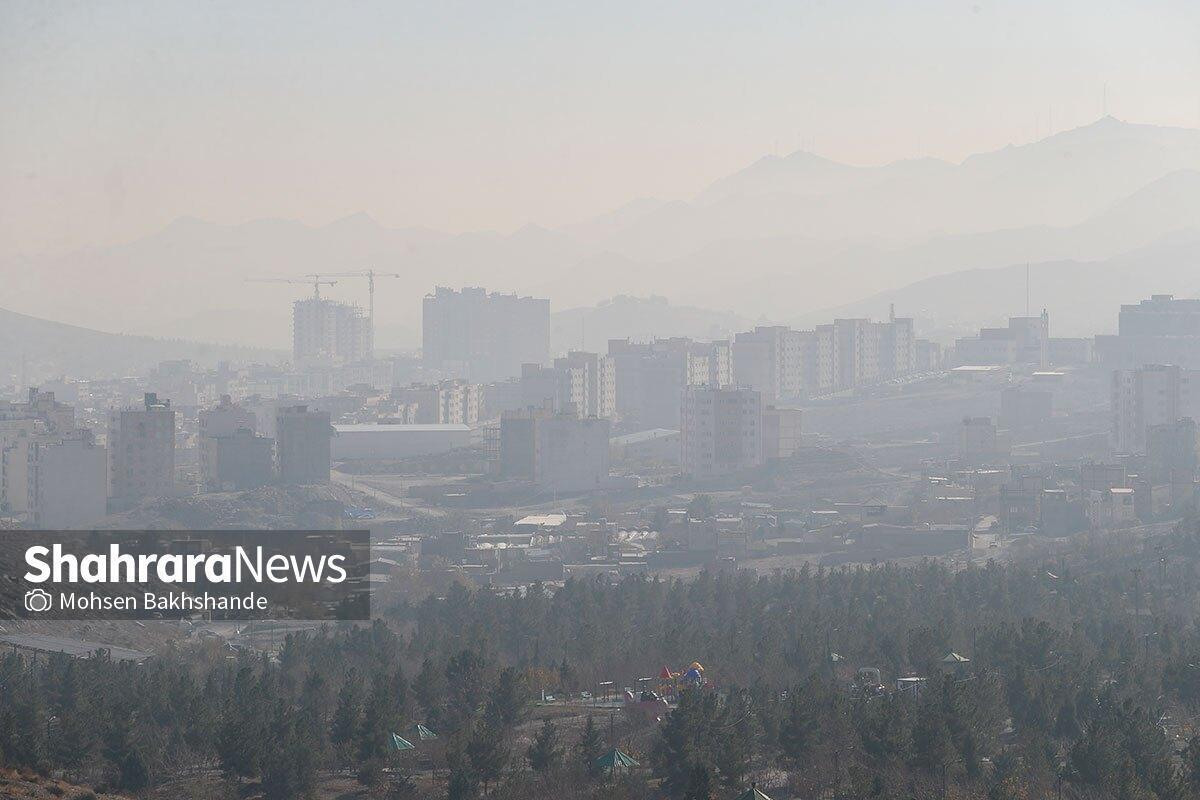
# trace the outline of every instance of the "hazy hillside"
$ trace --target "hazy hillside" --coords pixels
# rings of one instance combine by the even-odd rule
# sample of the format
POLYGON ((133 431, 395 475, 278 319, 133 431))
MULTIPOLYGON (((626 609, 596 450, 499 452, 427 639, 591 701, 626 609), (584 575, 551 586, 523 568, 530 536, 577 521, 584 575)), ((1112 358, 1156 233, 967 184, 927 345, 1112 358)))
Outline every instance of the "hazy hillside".
POLYGON ((785 158, 767 157, 736 174, 717 181, 690 204, 677 203, 648 211, 592 243, 636 259, 656 260, 680 257, 724 239, 781 236, 802 236, 826 239, 880 237, 901 241, 1041 225, 1065 226, 1078 223, 1172 171, 1200 169, 1200 131, 1130 124, 1107 117, 1087 126, 1066 131, 1033 143, 973 156, 956 166, 932 160, 903 161, 880 167, 852 167, 799 151, 785 158))
MULTIPOLYGON (((959 165, 922 158, 875 167, 850 167, 807 153, 765 158, 715 182, 691 202, 634 201, 605 215, 556 230, 530 225, 507 235, 485 232, 453 235, 421 228, 389 229, 362 213, 317 228, 286 220, 262 220, 231 226, 183 218, 150 236, 122 245, 50 258, 18 259, 0 263, 6 306, 27 314, 64 319, 98 329, 286 349, 290 346, 290 305, 312 289, 303 285, 247 283, 246 278, 372 268, 402 275, 377 282, 378 346, 407 349, 419 345, 421 298, 436 285, 475 285, 551 298, 553 309, 588 307, 617 294, 660 295, 682 305, 733 311, 745 318, 789 319, 946 273, 1032 262, 1104 260, 1200 224, 1200 131, 1132 124, 1106 119, 1029 144, 970 157, 959 165)), ((344 277, 324 295, 366 305, 366 281, 344 277)), ((560 341, 579 341, 576 326, 560 341)))
MULTIPOLYGON (((225 342, 290 349, 292 301, 311 294, 311 286, 246 282, 247 278, 291 276, 317 272, 341 272, 370 267, 404 275, 399 279, 378 279, 376 297, 381 347, 412 346, 413 333, 420 330, 420 299, 436 285, 483 285, 502 291, 536 292, 545 274, 562 278, 562 264, 575 262, 585 254, 564 235, 533 227, 505 236, 487 233, 452 236, 420 229, 393 230, 362 214, 324 226, 312 228, 292 221, 266 220, 231 227, 191 219, 178 221, 154 235, 125 245, 49 258, 0 265, 0 276, 6 279, 5 303, 26 313, 69 319, 88 326, 134 333, 197 335, 225 342), (60 289, 65 283, 73 287, 68 294, 60 289), (398 332, 403 340, 389 338, 398 332)), ((326 296, 367 306, 367 285, 364 279, 341 278, 335 287, 322 287, 326 296)), ((579 294, 573 302, 594 302, 597 296, 579 294)))
POLYGON ((590 307, 569 309, 552 315, 552 352, 561 352, 574 349, 606 352, 608 340, 616 338, 647 340, 657 337, 687 336, 699 339, 727 338, 738 331, 750 328, 755 323, 736 314, 686 306, 672 305, 663 297, 642 298, 627 296, 619 296, 590 307))
MULTIPOLYGON (((920 279, 960 271, 1057 260, 1093 261, 1105 259, 1200 229, 1200 172, 1188 170, 1170 173, 1079 224, 1065 227, 1037 226, 933 238, 913 245, 899 247, 878 241, 824 247, 810 240, 791 240, 793 251, 806 253, 803 269, 788 269, 788 259, 776 257, 763 240, 741 247, 743 273, 771 275, 775 303, 798 297, 824 306, 837 305, 883 290, 899 288, 920 279), (824 287, 813 285, 812 274, 853 276, 847 280, 824 287)), ((771 316, 792 317, 799 308, 783 309, 778 304, 763 310, 771 316)), ((700 266, 715 267, 717 261, 703 253, 697 257, 700 266)), ((696 302, 700 300, 685 291, 675 299, 696 302)))
POLYGON ((203 365, 214 365, 221 360, 252 361, 276 361, 284 357, 283 353, 254 349, 134 336, 111 334, 42 319, 0 309, 0 383, 8 383, 20 376, 23 369, 33 378, 65 374, 81 378, 128 374, 146 369, 163 360, 188 359, 203 365))
MULTIPOLYGON (((1099 261, 1054 261, 1028 265, 1030 311, 1037 314, 1044 308, 1050 313, 1052 336, 1081 336, 1116 332, 1119 307, 1121 303, 1132 303, 1157 293, 1200 298, 1200 232, 1193 231, 1169 237, 1167 241, 1119 256, 1099 261)), ((919 281, 901 288, 872 295, 856 302, 818 311, 790 320, 802 328, 837 317, 885 317, 892 303, 899 314, 916 317, 919 335, 960 335, 988 324, 1002 324, 1008 316, 1026 312, 1026 264, 1019 264, 996 268, 960 271, 919 281)))

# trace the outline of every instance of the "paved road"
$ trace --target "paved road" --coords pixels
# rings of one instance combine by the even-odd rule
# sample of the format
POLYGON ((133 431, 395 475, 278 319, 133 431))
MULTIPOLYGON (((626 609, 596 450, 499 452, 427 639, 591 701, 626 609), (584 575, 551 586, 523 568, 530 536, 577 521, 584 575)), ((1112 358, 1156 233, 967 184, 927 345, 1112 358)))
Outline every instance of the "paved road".
POLYGON ((8 634, 0 635, 0 647, 7 645, 15 649, 46 653, 59 652, 78 658, 88 657, 100 650, 107 650, 112 659, 118 661, 141 661, 151 657, 150 653, 104 643, 72 639, 64 637, 30 633, 24 634, 8 634))
POLYGON ((447 515, 445 510, 421 505, 401 495, 371 486, 364 482, 361 476, 348 475, 332 469, 331 478, 335 483, 365 494, 386 505, 401 510, 413 512, 435 517, 441 517, 447 515))

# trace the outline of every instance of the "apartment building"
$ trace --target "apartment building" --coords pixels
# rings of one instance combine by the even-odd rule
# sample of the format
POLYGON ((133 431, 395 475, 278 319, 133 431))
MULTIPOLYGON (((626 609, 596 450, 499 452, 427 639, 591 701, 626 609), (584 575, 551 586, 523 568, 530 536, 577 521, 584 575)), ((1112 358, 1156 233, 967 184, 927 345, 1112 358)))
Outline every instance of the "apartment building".
POLYGON ((955 362, 959 365, 986 365, 1019 364, 1037 367, 1048 366, 1050 353, 1049 314, 1044 310, 1038 317, 1012 317, 1005 328, 982 328, 976 336, 957 339, 954 346, 955 362))
POLYGON ((614 366, 616 413, 627 428, 638 430, 679 429, 682 392, 689 386, 730 386, 735 380, 732 351, 729 341, 698 342, 681 336, 642 343, 627 339, 609 340, 608 355, 614 366))
POLYGON ((109 460, 109 495, 117 507, 125 507, 146 498, 170 496, 174 491, 176 413, 168 400, 159 398, 156 393, 146 393, 142 405, 110 411, 108 425, 107 447, 109 460))
POLYGON ((555 359, 554 368, 578 375, 578 385, 573 377, 571 383, 573 391, 577 384, 581 390, 577 396, 571 398, 571 405, 579 417, 591 417, 612 418, 616 416, 616 370, 614 360, 608 356, 590 352, 572 351, 565 357, 555 359))
POLYGON ((1095 340, 1096 357, 1104 366, 1116 369, 1131 369, 1150 364, 1176 364, 1188 369, 1200 369, 1200 299, 1181 299, 1168 294, 1159 294, 1135 304, 1122 305, 1120 310, 1118 334, 1097 336, 1095 340))
POLYGON ((681 461, 684 477, 705 478, 728 474, 760 466, 763 461, 762 394, 754 389, 735 388, 690 387, 684 391, 681 415, 681 461))
POLYGON ((317 484, 329 483, 330 477, 332 428, 329 413, 311 410, 305 404, 279 408, 276 417, 276 449, 280 482, 286 485, 317 484))
POLYGON ((423 298, 422 355, 425 367, 478 383, 497 381, 519 375, 523 363, 545 364, 549 358, 550 324, 550 300, 489 292, 482 288, 468 287, 458 291, 438 286, 434 293, 423 298))
POLYGON ((553 492, 582 492, 604 488, 609 476, 611 423, 608 419, 591 417, 585 418, 544 409, 529 409, 507 412, 501 417, 499 465, 501 477, 531 481, 543 490, 553 492))
POLYGON ((389 399, 395 408, 400 422, 407 424, 446 424, 473 425, 477 424, 483 412, 484 400, 484 387, 461 379, 450 379, 428 384, 414 384, 404 387, 392 388, 389 399))
POLYGON ((1172 424, 1186 417, 1200 420, 1200 370, 1185 369, 1175 365, 1154 364, 1131 369, 1113 370, 1111 382, 1112 445, 1116 453, 1141 454, 1146 453, 1147 433, 1149 427, 1172 424))
POLYGON ((107 514, 108 482, 107 478, 108 464, 106 448, 96 445, 92 431, 80 429, 67 432, 60 437, 33 442, 28 454, 29 519, 34 526, 43 529, 70 529, 91 526, 107 514))

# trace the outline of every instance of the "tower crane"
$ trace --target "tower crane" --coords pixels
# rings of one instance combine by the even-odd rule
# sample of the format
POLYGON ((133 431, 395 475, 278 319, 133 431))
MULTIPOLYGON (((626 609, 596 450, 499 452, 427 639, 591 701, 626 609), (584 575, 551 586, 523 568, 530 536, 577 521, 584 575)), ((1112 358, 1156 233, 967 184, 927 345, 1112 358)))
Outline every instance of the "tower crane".
POLYGON ((308 274, 307 277, 313 280, 327 277, 338 278, 365 277, 368 281, 369 303, 369 316, 373 330, 375 321, 374 312, 374 301, 375 279, 388 277, 399 278, 403 276, 398 273, 377 272, 372 269, 365 270, 335 273, 308 274))
POLYGON ((245 282, 270 283, 279 283, 313 285, 314 299, 320 300, 320 286, 324 285, 328 286, 332 286, 336 284, 337 280, 321 280, 319 276, 307 276, 303 279, 281 278, 248 278, 245 282))

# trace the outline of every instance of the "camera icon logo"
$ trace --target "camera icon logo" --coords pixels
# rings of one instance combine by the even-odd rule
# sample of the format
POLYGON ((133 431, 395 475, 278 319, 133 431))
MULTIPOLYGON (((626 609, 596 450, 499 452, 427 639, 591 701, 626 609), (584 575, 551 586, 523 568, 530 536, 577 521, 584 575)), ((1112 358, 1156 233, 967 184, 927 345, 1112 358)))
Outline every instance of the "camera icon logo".
POLYGON ((25 593, 24 598, 24 605, 26 610, 33 612, 43 612, 49 610, 52 606, 53 596, 41 588, 35 588, 25 593))

